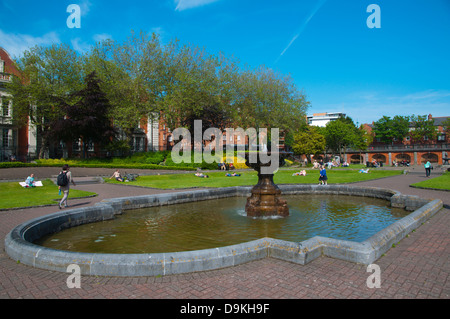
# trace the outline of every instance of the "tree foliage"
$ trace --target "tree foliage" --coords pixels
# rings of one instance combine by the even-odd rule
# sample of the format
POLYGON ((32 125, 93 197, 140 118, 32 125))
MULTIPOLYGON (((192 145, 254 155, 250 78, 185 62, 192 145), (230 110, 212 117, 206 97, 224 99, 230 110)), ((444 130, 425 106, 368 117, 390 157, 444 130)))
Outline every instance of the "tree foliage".
POLYGON ((36 127, 38 134, 42 137, 41 141, 39 158, 42 158, 50 140, 52 128, 50 124, 63 115, 63 110, 60 108, 62 100, 65 103, 71 103, 71 97, 70 93, 81 87, 83 75, 80 68, 79 59, 75 51, 65 44, 57 45, 56 44, 49 47, 45 47, 37 46, 25 52, 22 58, 16 62, 18 68, 23 77, 13 77, 13 81, 7 87, 13 99, 13 115, 15 122, 19 125, 23 125, 27 123, 28 119, 32 125, 36 127))
POLYGON ((419 116, 413 115, 410 117, 411 125, 413 128, 409 133, 409 135, 414 142, 421 142, 425 140, 425 138, 430 139, 435 139, 437 135, 436 129, 434 126, 434 121, 428 119, 427 115, 419 116))
POLYGON ((388 116, 384 116, 380 119, 374 123, 373 131, 376 137, 380 139, 383 143, 388 144, 393 143, 395 139, 401 141, 408 135, 409 131, 409 122, 410 120, 408 116, 403 116, 395 115, 392 119, 388 116))
MULTIPOLYGON (((142 118, 146 116, 157 119, 162 115, 169 128, 186 127, 192 131, 193 120, 202 120, 205 127, 210 126, 220 128, 231 127, 278 128, 292 133, 304 120, 308 104, 305 95, 299 91, 291 78, 262 66, 252 69, 243 66, 234 58, 220 54, 210 54, 204 49, 175 40, 163 45, 156 34, 149 35, 144 32, 138 34, 133 32, 124 42, 106 40, 98 43, 88 52, 79 57, 68 45, 55 45, 49 48, 37 47, 25 52, 23 57, 18 62, 24 79, 15 79, 10 87, 14 102, 15 114, 28 114, 34 124, 40 128, 42 135, 57 138, 55 134, 50 134, 52 129, 49 123, 55 123, 65 116, 75 121, 76 116, 66 114, 77 108, 75 92, 81 91, 84 78, 94 71, 99 80, 98 85, 111 105, 105 112, 104 116, 109 116, 129 140, 142 118)), ((79 104, 81 116, 87 116, 79 104)))
POLYGON ((303 130, 298 132, 294 134, 294 141, 292 145, 293 152, 296 154, 305 154, 309 162, 311 161, 310 155, 316 155, 324 152, 326 146, 326 142, 325 137, 321 132, 320 128, 313 126, 306 126, 303 130))
POLYGON ((82 153, 85 158, 87 157, 87 151, 89 143, 96 143, 105 146, 112 142, 116 133, 111 120, 108 115, 111 107, 106 95, 101 89, 99 84, 100 80, 97 78, 95 70, 86 76, 85 81, 85 87, 78 91, 73 93, 73 97, 78 100, 73 104, 65 104, 60 108, 64 110, 64 117, 54 121, 52 124, 52 134, 57 137, 66 141, 81 140, 82 144, 82 153))

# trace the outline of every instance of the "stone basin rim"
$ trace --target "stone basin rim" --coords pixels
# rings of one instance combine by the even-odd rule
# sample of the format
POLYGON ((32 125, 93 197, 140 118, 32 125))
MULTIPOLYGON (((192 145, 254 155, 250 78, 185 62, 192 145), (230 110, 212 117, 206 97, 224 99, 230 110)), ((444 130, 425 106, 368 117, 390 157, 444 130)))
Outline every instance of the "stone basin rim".
POLYGON ((321 256, 325 256, 368 265, 380 258, 385 252, 441 209, 444 205, 440 199, 431 200, 409 195, 404 195, 397 191, 383 188, 342 185, 278 185, 284 195, 305 194, 329 194, 374 197, 390 201, 392 207, 399 207, 412 211, 409 215, 393 223, 363 242, 355 242, 318 236, 299 242, 292 242, 270 238, 263 238, 235 245, 200 250, 163 253, 128 254, 85 253, 57 250, 31 243, 46 234, 87 223, 110 219, 124 211, 132 209, 238 196, 249 196, 252 186, 245 186, 200 190, 193 190, 181 192, 108 199, 93 206, 68 210, 47 215, 32 219, 17 226, 10 231, 5 238, 5 250, 11 259, 26 265, 47 270, 66 272, 69 265, 74 264, 79 266, 82 275, 112 276, 153 276, 186 273, 224 268, 268 257, 275 258, 304 265, 321 256))

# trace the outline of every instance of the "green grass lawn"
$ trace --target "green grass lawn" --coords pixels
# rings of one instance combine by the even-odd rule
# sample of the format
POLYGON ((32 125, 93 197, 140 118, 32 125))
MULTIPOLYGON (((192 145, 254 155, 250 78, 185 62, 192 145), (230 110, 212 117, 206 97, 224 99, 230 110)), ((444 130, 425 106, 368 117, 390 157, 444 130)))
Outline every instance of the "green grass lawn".
MULTIPOLYGON (((196 187, 216 187, 249 186, 257 184, 257 173, 252 170, 246 170, 240 171, 241 177, 226 177, 224 172, 208 172, 209 178, 201 178, 194 175, 194 173, 190 174, 180 174, 160 175, 142 176, 138 177, 136 181, 124 183, 124 184, 163 189, 191 188, 196 187)), ((334 169, 327 170, 328 184, 336 184, 356 182, 380 178, 402 174, 402 171, 396 170, 379 170, 373 169, 367 174, 359 173, 358 170, 350 169, 334 169)), ((318 183, 319 171, 312 169, 307 169, 307 176, 292 176, 292 174, 299 171, 299 169, 281 169, 274 175, 274 182, 277 184, 305 184, 318 183)), ((122 183, 112 179, 104 179, 108 183, 122 183)))
MULTIPOLYGON (((0 183, 0 209, 7 209, 21 207, 27 207, 52 204, 56 204, 58 199, 62 199, 62 195, 58 195, 58 187, 50 179, 42 181, 44 187, 24 188, 17 182, 5 182, 0 183)), ((81 190, 71 189, 69 195, 69 199, 96 195, 95 193, 83 191, 81 190)))
POLYGON ((412 186, 424 188, 441 189, 446 190, 450 190, 450 172, 448 171, 442 175, 438 177, 433 178, 417 183, 410 185, 412 186))

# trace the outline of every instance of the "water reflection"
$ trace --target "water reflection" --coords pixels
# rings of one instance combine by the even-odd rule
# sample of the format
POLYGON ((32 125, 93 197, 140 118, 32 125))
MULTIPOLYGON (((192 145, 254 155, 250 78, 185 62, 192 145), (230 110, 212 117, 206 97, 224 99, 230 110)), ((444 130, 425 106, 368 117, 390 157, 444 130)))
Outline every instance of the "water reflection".
POLYGON ((268 237, 296 242, 305 240, 317 235, 360 242, 365 240, 397 220, 407 215, 407 211, 388 207, 388 202, 383 200, 361 197, 322 195, 283 196, 289 202, 290 216, 283 218, 276 217, 262 218, 250 218, 246 216, 244 209, 246 198, 237 197, 128 211, 114 220, 79 226, 42 238, 37 244, 57 249, 85 252, 110 253, 151 253, 193 250, 217 247, 240 243, 264 237, 268 237))

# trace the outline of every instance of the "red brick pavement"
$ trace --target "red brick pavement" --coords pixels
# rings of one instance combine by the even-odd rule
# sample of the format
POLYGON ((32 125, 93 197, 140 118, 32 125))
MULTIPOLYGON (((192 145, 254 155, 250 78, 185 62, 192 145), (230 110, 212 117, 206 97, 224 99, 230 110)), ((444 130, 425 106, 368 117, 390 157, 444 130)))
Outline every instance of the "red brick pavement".
MULTIPOLYGON (((406 194, 419 195, 426 198, 442 198, 446 207, 380 258, 376 263, 381 268, 381 288, 368 288, 366 282, 369 275, 365 266, 325 257, 321 257, 304 266, 269 258, 219 270, 159 277, 107 277, 85 276, 81 277, 81 288, 68 289, 66 282, 69 274, 42 270, 19 264, 9 258, 4 251, 4 241, 0 241, 0 298, 12 299, 19 298, 33 299, 56 298, 84 299, 137 298, 201 298, 252 299, 267 298, 271 299, 304 298, 336 299, 383 298, 415 298, 450 299, 450 238, 449 234, 450 218, 450 193, 441 191, 419 190, 407 186, 413 182, 424 178, 419 174, 410 174, 357 184, 363 185, 387 187, 398 190, 406 194)), ((79 207, 93 204, 104 198, 146 194, 157 191, 123 186, 97 185, 81 185, 79 188, 96 191, 102 195, 94 198, 79 200, 71 200, 70 205, 79 207)), ((29 219, 56 211, 55 206, 42 208, 14 210, 0 212, 0 234, 2 238, 16 225, 29 219)))

